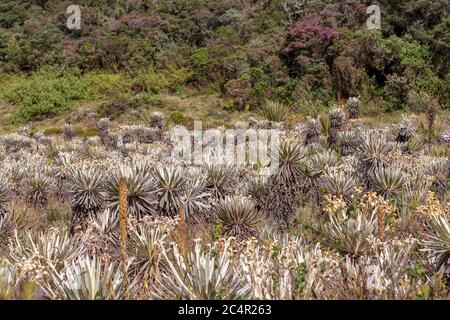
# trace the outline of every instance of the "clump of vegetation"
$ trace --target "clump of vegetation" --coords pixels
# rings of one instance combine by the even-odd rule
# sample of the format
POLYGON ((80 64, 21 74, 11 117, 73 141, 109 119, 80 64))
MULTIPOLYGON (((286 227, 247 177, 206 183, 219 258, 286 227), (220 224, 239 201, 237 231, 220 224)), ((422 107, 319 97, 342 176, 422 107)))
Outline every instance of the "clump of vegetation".
POLYGON ((71 110, 76 105, 95 98, 95 92, 92 87, 93 82, 86 78, 82 78, 69 74, 63 74, 56 77, 51 73, 46 71, 34 74, 29 78, 14 77, 4 85, 0 99, 10 103, 16 105, 18 109, 16 116, 17 121, 23 123, 33 120, 41 120, 58 115, 71 110))
POLYGON ((283 122, 287 120, 289 116, 290 110, 289 112, 289 107, 280 103, 271 101, 268 101, 265 105, 263 109, 263 114, 266 119, 270 121, 277 122, 283 122))
POLYGON ((223 221, 223 226, 222 230, 226 235, 235 237, 238 239, 244 239, 257 234, 254 229, 263 219, 263 215, 257 210, 252 202, 245 198, 235 198, 227 197, 219 202, 217 205, 216 210, 217 217, 223 221))

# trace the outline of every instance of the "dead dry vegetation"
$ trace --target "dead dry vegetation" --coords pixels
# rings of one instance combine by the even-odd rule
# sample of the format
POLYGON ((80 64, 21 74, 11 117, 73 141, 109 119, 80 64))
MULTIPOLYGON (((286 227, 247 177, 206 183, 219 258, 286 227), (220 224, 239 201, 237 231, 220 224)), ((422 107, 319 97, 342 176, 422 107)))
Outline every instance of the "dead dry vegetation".
POLYGON ((0 299, 419 299, 448 299, 450 282, 449 120, 432 109, 433 115, 405 115, 398 124, 375 130, 367 128, 358 118, 359 99, 351 99, 345 107, 334 107, 326 117, 310 118, 301 123, 284 123, 290 113, 283 105, 269 104, 265 107, 266 120, 251 118, 243 125, 254 128, 269 127, 281 128, 282 137, 279 149, 280 165, 267 175, 267 169, 258 165, 236 166, 211 163, 202 165, 173 165, 169 159, 173 146, 169 139, 171 130, 160 113, 151 114, 145 123, 113 128, 106 117, 97 121, 98 137, 80 138, 70 123, 63 126, 59 135, 48 136, 25 128, 0 138, 0 299))

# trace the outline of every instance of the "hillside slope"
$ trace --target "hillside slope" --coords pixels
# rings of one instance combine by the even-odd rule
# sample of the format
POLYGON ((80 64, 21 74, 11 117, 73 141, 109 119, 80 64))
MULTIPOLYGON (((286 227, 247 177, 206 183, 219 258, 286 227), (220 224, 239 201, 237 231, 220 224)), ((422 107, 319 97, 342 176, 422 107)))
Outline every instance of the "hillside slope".
POLYGON ((293 106, 292 110, 305 115, 314 115, 351 96, 361 96, 363 114, 369 115, 408 110, 422 113, 430 104, 448 108, 450 85, 449 66, 450 20, 449 15, 450 1, 380 1, 382 30, 368 30, 366 26, 368 1, 293 1, 183 0, 161 1, 129 0, 78 1, 81 8, 81 30, 68 30, 66 26, 68 1, 36 0, 31 1, 5 0, 0 4, 0 61, 1 79, 0 104, 3 110, 0 121, 4 131, 28 122, 66 117, 65 122, 80 116, 69 112, 79 109, 114 118, 141 108, 162 110, 178 121, 190 123, 191 117, 222 118, 237 118, 229 112, 257 111, 267 98, 293 106), (191 111, 195 104, 202 112, 191 111))

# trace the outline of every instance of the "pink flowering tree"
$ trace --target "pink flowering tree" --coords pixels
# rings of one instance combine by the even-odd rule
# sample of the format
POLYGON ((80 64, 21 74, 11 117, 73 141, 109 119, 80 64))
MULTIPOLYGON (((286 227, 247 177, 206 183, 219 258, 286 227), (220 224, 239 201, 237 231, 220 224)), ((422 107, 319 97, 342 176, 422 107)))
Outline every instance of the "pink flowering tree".
POLYGON ((287 45, 282 51, 283 54, 288 55, 296 55, 303 50, 307 50, 314 55, 321 55, 327 49, 334 39, 338 38, 339 34, 336 29, 324 25, 322 17, 314 17, 312 18, 305 18, 298 21, 296 23, 288 32, 287 45))

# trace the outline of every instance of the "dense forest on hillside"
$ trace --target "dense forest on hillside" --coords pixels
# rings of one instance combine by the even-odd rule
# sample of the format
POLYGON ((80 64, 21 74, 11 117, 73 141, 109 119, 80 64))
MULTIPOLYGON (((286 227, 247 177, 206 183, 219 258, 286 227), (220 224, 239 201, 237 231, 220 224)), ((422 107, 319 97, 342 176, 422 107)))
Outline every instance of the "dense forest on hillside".
MULTIPOLYGON (((293 110, 306 115, 316 115, 337 102, 356 95, 361 97, 364 114, 370 115, 400 110, 423 111, 431 104, 447 109, 449 102, 450 84, 449 67, 450 21, 448 0, 380 1, 382 29, 369 31, 366 26, 368 1, 297 0, 253 1, 227 0, 125 0, 77 1, 81 8, 82 30, 68 30, 66 26, 68 1, 36 0, 3 0, 0 5, 0 64, 2 89, 0 95, 1 104, 15 106, 2 120, 6 124, 45 119, 68 111, 89 101, 96 101, 95 113, 116 117, 126 111, 143 107, 163 108, 170 104, 166 95, 190 97, 207 93, 221 98, 213 103, 213 108, 228 111, 258 110, 267 98, 292 106, 293 110)), ((173 110, 175 120, 189 122, 181 110, 173 110)))

